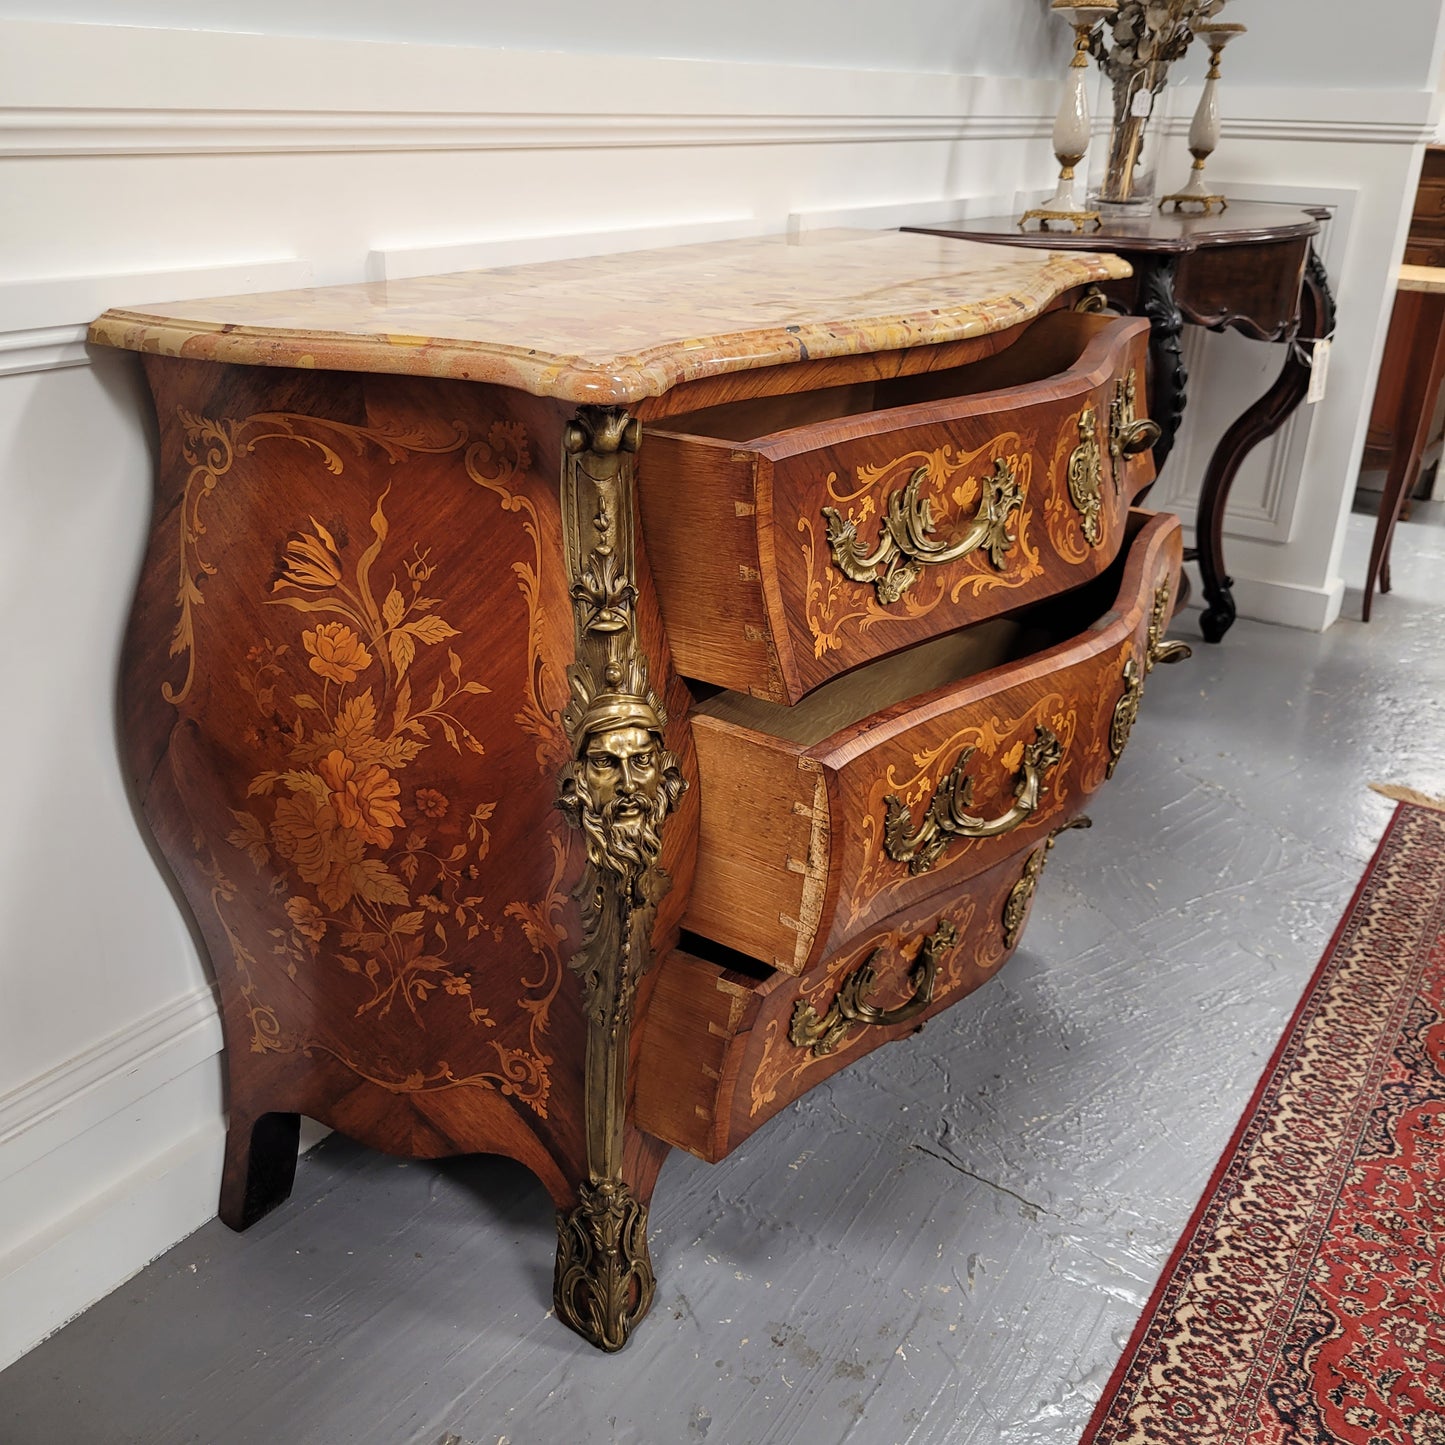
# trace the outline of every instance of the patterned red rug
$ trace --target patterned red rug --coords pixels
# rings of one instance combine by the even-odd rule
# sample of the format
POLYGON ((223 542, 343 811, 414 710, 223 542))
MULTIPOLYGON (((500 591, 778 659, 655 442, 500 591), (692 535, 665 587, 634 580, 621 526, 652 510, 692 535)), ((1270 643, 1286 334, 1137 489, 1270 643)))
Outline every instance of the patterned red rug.
POLYGON ((1171 1260, 1080 1445, 1445 1445, 1445 812, 1402 802, 1171 1260))

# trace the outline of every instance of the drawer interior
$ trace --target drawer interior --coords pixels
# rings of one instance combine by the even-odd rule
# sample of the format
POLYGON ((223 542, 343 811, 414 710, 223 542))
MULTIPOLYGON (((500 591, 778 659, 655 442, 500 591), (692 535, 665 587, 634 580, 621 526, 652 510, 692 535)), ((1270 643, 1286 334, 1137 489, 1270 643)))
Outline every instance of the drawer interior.
POLYGON ((1067 371, 1079 361, 1092 340, 1119 320, 1113 316, 1059 310, 1040 317, 1025 330, 1024 339, 995 354, 960 367, 832 387, 805 393, 752 398, 668 417, 661 428, 667 432, 739 442, 757 442, 803 426, 956 397, 973 396, 1033 384, 1067 371))
POLYGON ((1000 618, 927 642, 852 671, 820 687, 793 706, 772 703, 735 691, 701 690, 693 712, 787 741, 805 749, 882 711, 1002 665, 1017 662, 1078 636, 1101 620, 1115 604, 1132 539, 1153 514, 1134 509, 1128 516, 1125 544, 1111 567, 1085 586, 1033 608, 1022 618, 1000 618))

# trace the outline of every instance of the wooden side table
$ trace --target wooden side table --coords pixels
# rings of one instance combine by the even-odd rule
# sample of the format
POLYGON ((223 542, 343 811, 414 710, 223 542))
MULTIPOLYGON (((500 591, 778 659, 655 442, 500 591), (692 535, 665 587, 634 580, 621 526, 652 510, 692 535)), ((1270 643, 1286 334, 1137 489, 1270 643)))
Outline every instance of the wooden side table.
POLYGON ((1087 233, 1020 231, 1015 216, 991 217, 916 228, 934 234, 1056 250, 1110 252, 1130 262, 1134 277, 1104 287, 1112 304, 1151 320, 1149 412, 1162 428, 1153 456, 1161 469, 1172 448, 1187 401, 1187 372, 1182 359, 1180 337, 1184 322, 1217 331, 1234 330, 1254 340, 1291 343, 1277 382, 1226 429, 1206 469, 1196 519, 1196 547, 1185 554, 1199 563, 1206 605, 1199 622, 1205 639, 1218 643, 1233 623, 1236 611, 1223 556, 1223 520, 1232 484, 1247 454, 1281 427, 1306 396, 1313 350, 1302 345, 1331 335, 1336 313, 1326 274, 1311 241, 1320 228, 1318 216, 1295 207, 1236 202, 1221 214, 1207 216, 1150 214, 1137 218, 1106 217, 1103 228, 1087 233))
POLYGON ((1390 592, 1389 557, 1394 528, 1418 478, 1435 403, 1445 378, 1445 267, 1404 264, 1400 268, 1385 356, 1409 360, 1399 370, 1398 394, 1392 414, 1390 457, 1364 587, 1362 621, 1370 620, 1374 591, 1390 592))

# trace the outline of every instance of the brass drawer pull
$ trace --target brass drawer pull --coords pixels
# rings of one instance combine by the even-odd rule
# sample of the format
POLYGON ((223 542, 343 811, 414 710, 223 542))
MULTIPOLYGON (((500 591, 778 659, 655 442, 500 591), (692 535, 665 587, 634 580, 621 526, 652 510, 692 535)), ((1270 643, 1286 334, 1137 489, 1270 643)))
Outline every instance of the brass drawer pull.
POLYGON ((835 564, 851 581, 874 584, 880 602, 886 605, 899 601, 922 573, 923 567, 951 563, 985 547, 995 569, 1003 570, 1004 556, 1017 539, 1009 530, 1009 520, 1022 506, 1025 491, 1012 468, 1002 458, 995 460, 993 476, 983 480, 979 507, 969 528, 953 542, 934 539, 931 501, 920 493, 928 472, 927 466, 916 469, 904 487, 889 494, 878 546, 866 555, 859 543, 856 524, 830 505, 821 509, 827 523, 827 536, 835 564))
POLYGON ((955 836, 973 840, 996 837, 1018 828, 1034 813, 1045 790, 1044 777, 1061 759, 1063 750, 1054 732, 1041 726, 1036 729, 1036 740, 1024 748, 1022 763, 1014 787, 1015 803, 995 819, 984 819, 965 812, 972 799, 973 778, 964 771, 975 749, 965 748, 950 772, 939 784, 918 829, 913 831, 911 809, 894 794, 885 797, 884 846, 888 857, 907 866, 914 876, 930 870, 955 836))
POLYGON ((883 949, 876 949, 863 964, 845 978, 827 1012, 820 1016, 808 1001, 800 999, 795 1006, 788 1039, 798 1048, 809 1048, 815 1058, 833 1053, 854 1025, 886 1027, 906 1023, 925 1011, 932 1003, 940 960, 958 939, 955 927, 944 919, 933 933, 923 940, 909 978, 911 995, 905 1002, 891 1009, 881 1009, 865 1001, 876 980, 874 965, 883 949))
POLYGON ((1136 411, 1136 378, 1133 372, 1117 382, 1110 410, 1111 451, 1116 460, 1150 450, 1161 437, 1161 426, 1151 419, 1138 417, 1136 411))

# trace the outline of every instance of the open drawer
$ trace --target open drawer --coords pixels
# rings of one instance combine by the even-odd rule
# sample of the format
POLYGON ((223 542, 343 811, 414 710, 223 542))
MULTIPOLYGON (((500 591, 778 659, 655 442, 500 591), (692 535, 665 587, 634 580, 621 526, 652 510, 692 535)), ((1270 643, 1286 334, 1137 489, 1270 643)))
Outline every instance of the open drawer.
POLYGON ((889 916, 956 887, 1049 834, 1063 814, 1112 774, 1136 714, 1145 674, 1174 647, 1162 641, 1182 557, 1177 518, 1134 511, 1127 522, 1127 546, 1114 568, 1084 589, 1031 610, 1027 622, 1001 619, 872 664, 827 685, 795 707, 777 706, 731 691, 701 701, 692 714, 701 796, 697 873, 683 928, 785 974, 802 975, 889 916))
POLYGON ((776 702, 793 703, 831 678, 878 657, 1073 588, 1104 571, 1118 552, 1129 502, 1152 480, 1153 424, 1143 417, 1147 321, 1056 310, 1033 322, 1025 341, 965 367, 731 403, 676 417, 645 433, 638 482, 644 535, 675 662, 682 675, 776 702))
POLYGON ((787 1104, 851 1062, 885 1043, 915 1033, 924 1021, 985 983, 1014 952, 1054 838, 1049 836, 984 870, 963 892, 930 899, 888 920, 801 980, 779 973, 761 976, 742 959, 728 959, 713 950, 673 950, 660 962, 643 1032, 637 1066, 634 1120, 646 1132, 712 1162, 723 1157, 787 1104))

